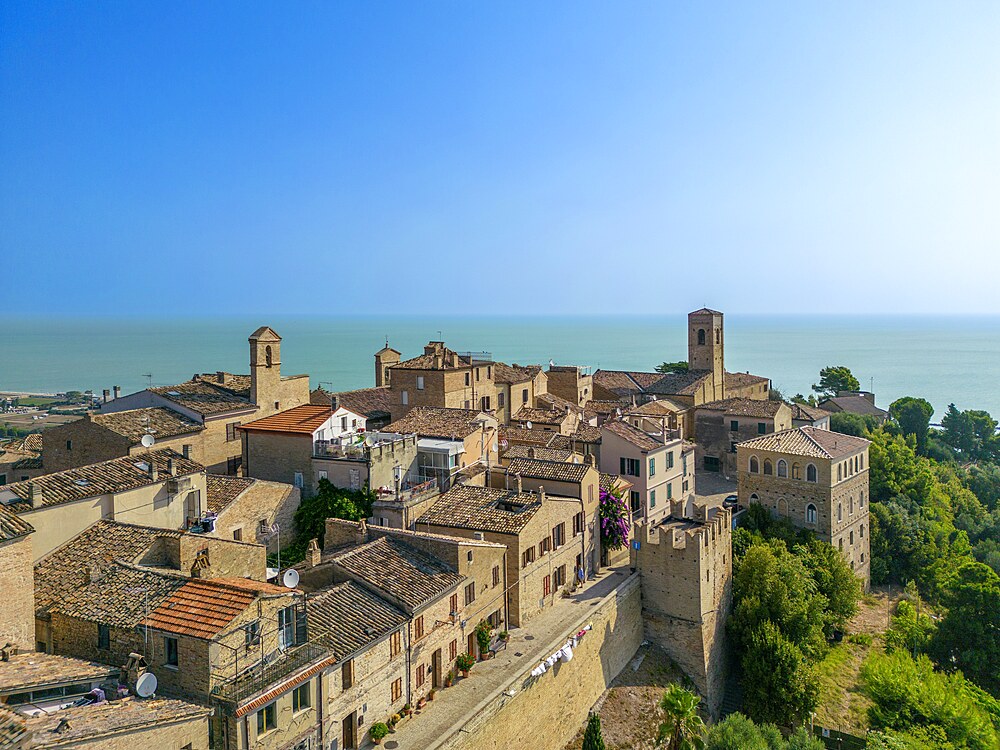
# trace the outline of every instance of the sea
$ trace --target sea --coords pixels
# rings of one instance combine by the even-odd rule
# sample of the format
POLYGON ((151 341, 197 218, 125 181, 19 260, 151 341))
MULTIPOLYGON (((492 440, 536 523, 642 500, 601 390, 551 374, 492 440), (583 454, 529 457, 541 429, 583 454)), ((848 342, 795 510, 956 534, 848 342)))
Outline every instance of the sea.
MULTIPOLYGON (((203 371, 248 372, 248 335, 261 325, 269 325, 282 336, 281 364, 283 374, 309 373, 313 385, 341 391, 374 385, 373 354, 387 343, 407 357, 420 354, 427 340, 443 340, 453 350, 487 352, 507 363, 577 365, 609 369, 649 370, 662 362, 686 359, 686 317, 682 315, 589 317, 351 316, 316 315, 307 317, 249 316, 165 319, 57 318, 0 317, 0 391, 44 393, 121 387, 124 394, 152 385, 172 385, 203 371)), ((951 402, 961 409, 985 409, 1000 418, 1000 316, 769 316, 732 313, 726 316, 726 369, 768 376, 785 395, 809 394, 822 366, 846 364, 885 409, 895 399, 909 394, 927 399, 934 407, 936 421, 951 402)))

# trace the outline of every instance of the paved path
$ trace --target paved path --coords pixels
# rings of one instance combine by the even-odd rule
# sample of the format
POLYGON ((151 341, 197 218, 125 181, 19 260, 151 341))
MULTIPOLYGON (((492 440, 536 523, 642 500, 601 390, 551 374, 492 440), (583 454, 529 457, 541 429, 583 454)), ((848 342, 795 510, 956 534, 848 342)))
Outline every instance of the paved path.
POLYGON ((551 653, 553 640, 571 635, 568 631, 584 614, 586 607, 597 603, 625 581, 630 573, 628 565, 606 570, 596 579, 570 597, 558 599, 556 603, 530 621, 525 627, 510 630, 510 641, 505 651, 500 651, 495 658, 476 664, 468 678, 458 680, 451 688, 438 690, 434 701, 428 702, 423 710, 418 711, 382 743, 386 750, 430 750, 449 738, 476 710, 479 704, 518 675, 528 671, 551 653))

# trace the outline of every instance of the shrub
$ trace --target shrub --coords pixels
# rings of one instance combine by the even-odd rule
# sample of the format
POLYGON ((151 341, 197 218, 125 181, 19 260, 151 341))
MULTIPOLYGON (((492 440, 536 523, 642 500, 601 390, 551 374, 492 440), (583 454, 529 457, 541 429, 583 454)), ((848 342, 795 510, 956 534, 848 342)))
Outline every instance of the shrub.
POLYGON ((470 654, 466 653, 464 654, 460 654, 456 659, 456 667, 460 670, 464 672, 470 671, 475 663, 475 659, 470 654))
POLYGON ((478 646, 481 655, 486 655, 489 649, 491 640, 491 626, 486 620, 482 620, 475 628, 475 635, 478 646))
POLYGON ((601 728, 601 724, 599 715, 595 713, 591 713, 589 717, 587 727, 584 735, 583 746, 583 750, 605 750, 606 746, 603 739, 601 728))
POLYGON ((390 733, 388 725, 383 722, 377 722, 371 726, 368 732, 371 739, 376 742, 382 740, 390 733))

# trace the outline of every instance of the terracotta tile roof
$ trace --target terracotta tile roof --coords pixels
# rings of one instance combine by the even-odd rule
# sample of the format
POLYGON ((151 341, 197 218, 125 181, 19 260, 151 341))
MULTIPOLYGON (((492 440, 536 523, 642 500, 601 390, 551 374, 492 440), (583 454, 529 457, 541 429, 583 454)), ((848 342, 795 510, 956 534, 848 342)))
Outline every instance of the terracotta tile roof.
POLYGON ((234 411, 257 409, 255 405, 249 400, 249 396, 237 393, 223 386, 199 380, 194 380, 171 386, 156 387, 149 390, 172 402, 205 416, 234 411))
POLYGON ((567 418, 567 414, 564 410, 537 408, 533 407, 523 406, 518 411, 513 418, 516 422, 530 422, 541 424, 549 424, 556 425, 560 424, 567 418))
POLYGON ((766 377, 755 375, 749 373, 739 372, 733 373, 725 372, 725 385, 728 387, 743 387, 768 383, 770 379, 766 377))
POLYGON ((645 389, 646 393, 662 395, 691 395, 695 394, 704 381, 712 376, 710 371, 692 370, 685 373, 674 373, 663 375, 660 380, 645 389))
POLYGON ((254 478, 209 474, 206 476, 207 492, 206 504, 209 510, 215 513, 220 513, 231 503, 255 483, 254 478))
POLYGON ((763 418, 773 418, 784 405, 782 401, 761 400, 742 398, 731 398, 723 400, 703 403, 696 408, 722 412, 728 416, 741 416, 763 418))
POLYGON ((793 419, 798 420, 808 420, 814 422, 828 418, 831 413, 822 409, 805 404, 793 403, 788 405, 791 407, 793 419))
POLYGON ((600 428, 623 439, 644 451, 649 451, 663 448, 665 444, 661 435, 650 435, 624 421, 608 421, 600 428))
POLYGON ((42 455, 22 458, 13 464, 13 469, 43 469, 43 459, 42 455))
POLYGON ((889 412, 876 406, 862 396, 842 396, 829 398, 822 401, 818 404, 819 408, 823 409, 829 412, 840 411, 858 414, 875 416, 883 419, 888 417, 889 412), (827 408, 829 406, 833 408, 827 408))
POLYGON ((524 477, 554 481, 577 483, 583 482, 591 468, 590 464, 522 458, 515 458, 510 463, 507 469, 508 475, 520 475, 524 477))
POLYGON ((23 520, 7 507, 0 505, 0 540, 5 541, 12 540, 32 533, 34 529, 30 524, 23 520))
MULTIPOLYGON (((437 356, 442 356, 442 369, 447 370, 460 369, 469 367, 472 363, 468 358, 442 345, 440 355, 433 353, 425 353, 391 366, 392 369, 407 369, 430 370, 436 369, 435 364, 437 356)), ((483 362, 482 364, 492 366, 493 362, 483 362)))
POLYGON ((332 393, 320 388, 312 391, 310 398, 312 404, 329 406, 333 398, 339 406, 343 406, 349 410, 373 419, 389 418, 391 410, 392 395, 389 387, 375 387, 370 388, 332 393))
POLYGON ((332 416, 331 407, 322 405, 304 404, 239 426, 240 431, 257 432, 277 432, 295 434, 311 434, 332 416))
POLYGON ((575 455, 572 451, 551 448, 537 447, 521 444, 511 445, 501 456, 504 460, 512 460, 518 458, 533 458, 548 461, 567 461, 575 455))
POLYGON ((459 486, 450 488, 418 521, 418 527, 423 524, 451 528, 460 528, 493 532, 503 534, 517 534, 529 523, 541 506, 538 495, 530 492, 517 493, 513 490, 504 490, 481 487, 459 486))
MULTIPOLYGON (((158 727, 186 721, 198 721, 203 723, 212 712, 210 708, 178 700, 159 698, 142 699, 128 698, 122 700, 69 708, 27 719, 27 730, 32 733, 30 748, 65 748, 106 746, 101 737, 139 731, 148 727, 158 727), (61 730, 57 731, 64 719, 66 723, 61 730)), ((137 746, 148 746, 141 738, 135 737, 130 739, 137 746)), ((118 744, 109 736, 107 744, 118 744)))
POLYGON ((627 414, 631 415, 635 414, 647 416, 665 416, 687 411, 689 407, 666 398, 659 398, 634 407, 623 409, 627 414))
POLYGON ((540 394, 535 398, 536 406, 567 412, 581 413, 584 410, 578 405, 553 393, 540 394))
POLYGON ((224 389, 236 395, 249 399, 251 394, 252 380, 250 375, 227 373, 229 372, 218 372, 214 373, 205 373, 195 375, 191 380, 208 383, 224 389))
POLYGON ((750 449, 767 450, 786 454, 818 458, 835 459, 851 455, 870 446, 870 441, 856 437, 809 426, 801 426, 795 428, 762 436, 741 442, 738 446, 750 449))
POLYGON ((521 366, 517 364, 510 365, 500 362, 495 362, 493 366, 493 379, 495 383, 505 385, 512 385, 529 381, 533 379, 542 368, 537 365, 521 366))
POLYGON ((334 564, 352 576, 399 603, 411 613, 454 589, 465 578, 443 562, 404 542, 390 537, 383 537, 342 553, 333 558, 334 564))
POLYGON ((25 718, 0 705, 0 750, 19 750, 24 747, 27 731, 25 718))
POLYGON ((104 679, 113 675, 117 678, 120 668, 104 664, 40 652, 27 652, 12 655, 9 661, 0 666, 0 696, 35 689, 39 689, 58 684, 104 679))
POLYGON ((586 403, 585 407, 585 414, 589 417, 596 415, 607 415, 615 413, 617 409, 626 409, 627 405, 621 401, 613 400, 591 400, 586 403))
POLYGON ((340 662, 406 624, 409 618, 402 610, 352 580, 324 590, 309 598, 307 603, 310 636, 329 649, 336 662, 340 662))
MULTIPOLYGON (((163 573, 117 562, 103 565, 89 583, 69 593, 65 593, 50 606, 48 611, 126 629, 135 627, 143 621, 148 611, 153 611, 186 583, 187 579, 180 575, 163 573)), ((80 578, 87 575, 88 571, 76 571, 80 578)))
POLYGON ((597 443, 601 442, 601 433, 600 428, 587 424, 580 424, 577 428, 576 432, 569 436, 572 440, 589 443, 597 443))
POLYGON ((386 426, 383 431, 407 434, 416 434, 422 437, 433 437, 447 439, 462 439, 477 431, 484 416, 482 412, 472 410, 421 406, 412 408, 405 416, 386 426))
POLYGON ((115 559, 131 563, 136 561, 162 537, 180 537, 183 532, 102 520, 94 524, 35 564, 34 570, 35 586, 35 606, 37 615, 44 616, 55 603, 78 590, 91 585, 91 571, 106 566, 115 559))
POLYGON ((166 407, 152 407, 116 412, 96 413, 88 417, 95 423, 127 438, 137 445, 145 434, 151 434, 157 439, 201 431, 205 429, 204 425, 178 412, 166 407))
POLYGON ((664 377, 661 373, 649 372, 605 370, 599 369, 593 374, 593 382, 607 390, 624 397, 637 393, 642 393, 649 387, 664 377))
POLYGON ((1 450, 23 453, 37 453, 42 451, 42 437, 40 433, 31 433, 22 437, 13 439, 0 445, 1 450))
POLYGON ((536 431, 518 427, 508 426, 500 426, 499 431, 500 442, 505 441, 510 445, 520 444, 525 445, 534 445, 543 447, 547 445, 552 436, 552 432, 536 431))
POLYGON ((171 449, 160 449, 138 456, 127 456, 51 474, 43 475, 32 480, 19 482, 0 487, 0 502, 19 513, 31 510, 30 493, 32 483, 42 489, 42 506, 49 506, 102 495, 122 492, 153 484, 148 469, 147 462, 151 461, 158 472, 158 481, 164 481, 170 478, 167 469, 169 460, 173 459, 177 476, 183 476, 203 472, 205 468, 200 464, 185 458, 171 449))
POLYGON ((263 586, 267 593, 291 593, 289 589, 258 582, 252 588, 234 583, 233 579, 189 579, 158 604, 140 624, 166 632, 208 640, 223 630, 255 601, 263 586))

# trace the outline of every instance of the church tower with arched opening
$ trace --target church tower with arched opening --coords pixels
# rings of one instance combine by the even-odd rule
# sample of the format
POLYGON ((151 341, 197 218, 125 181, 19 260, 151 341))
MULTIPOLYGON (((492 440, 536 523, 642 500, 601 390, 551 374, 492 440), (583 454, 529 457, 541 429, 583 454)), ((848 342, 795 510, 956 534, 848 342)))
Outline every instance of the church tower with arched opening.
POLYGON ((688 314, 688 361, 690 370, 707 371, 712 373, 711 400, 721 400, 725 398, 724 333, 723 313, 706 308, 688 314))

